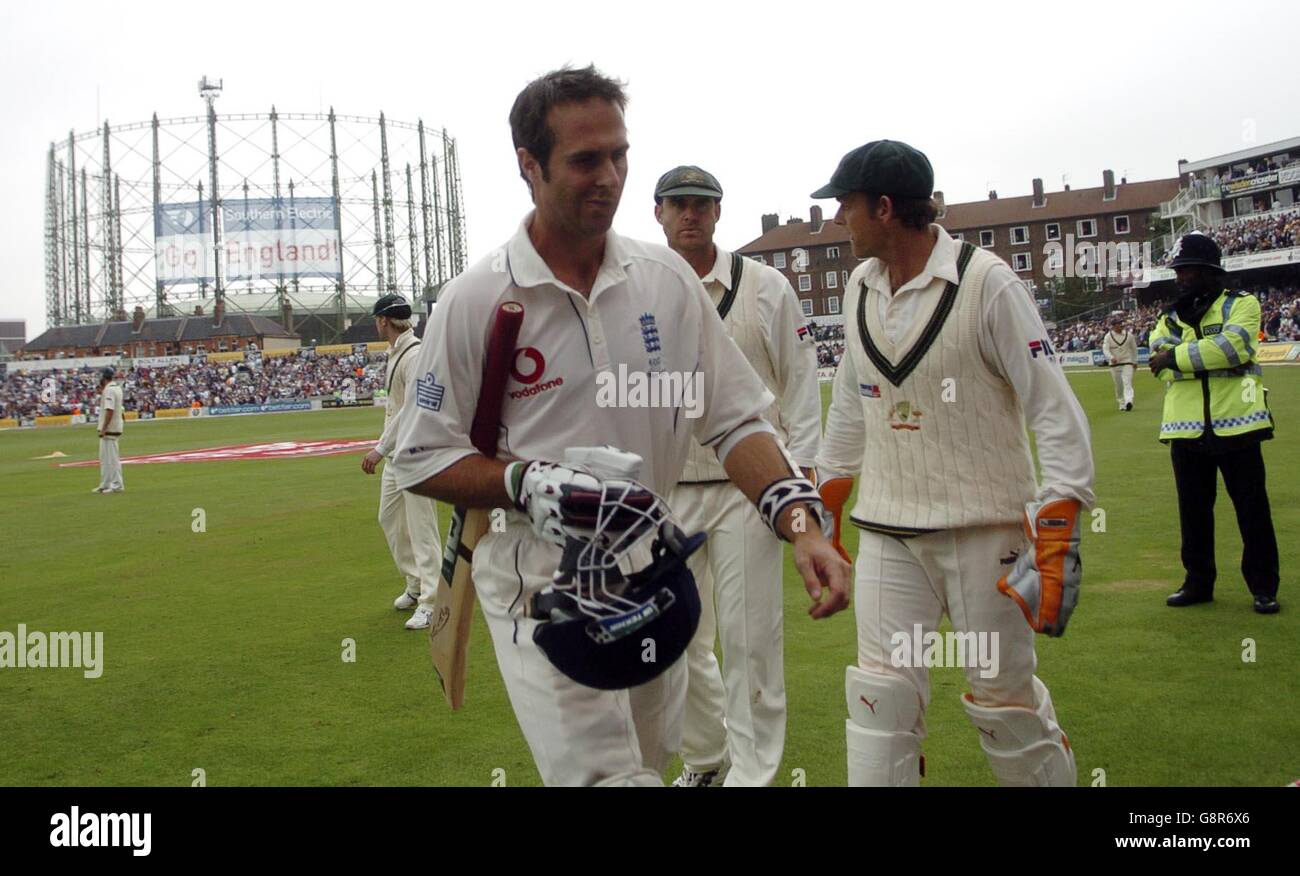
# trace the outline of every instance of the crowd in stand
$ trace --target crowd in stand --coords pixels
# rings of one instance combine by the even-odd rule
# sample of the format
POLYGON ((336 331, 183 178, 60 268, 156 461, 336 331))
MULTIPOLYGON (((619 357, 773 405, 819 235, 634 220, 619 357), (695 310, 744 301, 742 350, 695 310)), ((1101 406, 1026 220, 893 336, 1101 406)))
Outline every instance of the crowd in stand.
MULTIPOLYGON (((144 413, 159 409, 265 403, 276 400, 330 397, 348 389, 363 398, 382 388, 386 353, 319 355, 310 349, 289 356, 254 358, 246 362, 198 363, 126 369, 121 380, 126 410, 144 413)), ((20 372, 20 363, 13 363, 0 385, 0 419, 94 412, 98 401, 99 368, 20 372)), ((1261 302, 1261 328, 1267 340, 1300 340, 1300 285, 1251 289, 1261 302)), ((1058 353, 1099 349, 1113 317, 1103 314, 1093 319, 1060 325, 1049 331, 1049 338, 1058 353)), ((836 368, 844 351, 844 324, 812 325, 820 368, 836 368)), ((1138 336, 1139 345, 1144 346, 1162 307, 1158 304, 1125 313, 1124 321, 1138 336)))
MULTIPOLYGON (((314 350, 304 350, 295 355, 252 359, 247 362, 195 363, 152 367, 142 366, 125 369, 121 381, 125 410, 145 413, 161 409, 267 403, 274 400, 328 397, 349 389, 364 398, 383 385, 384 354, 368 357, 364 354, 317 355, 314 350)), ((0 418, 19 418, 93 412, 98 402, 99 368, 83 368, 78 370, 20 371, 20 363, 13 363, 0 386, 0 418)))
POLYGON ((844 350, 844 328, 842 324, 812 325, 817 346, 818 368, 834 367, 837 365, 844 350))
POLYGON ((1295 247, 1300 239, 1300 210, 1294 209, 1286 212, 1269 214, 1256 217, 1248 217, 1224 223, 1210 232, 1226 256, 1295 247))
MULTIPOLYGON (((1300 340, 1300 285, 1268 286, 1248 289, 1261 301, 1261 330, 1266 341, 1289 341, 1300 340)), ((1049 338, 1057 352, 1072 352, 1099 349, 1113 317, 1109 315, 1102 315, 1093 319, 1058 326, 1049 332, 1049 338)), ((1146 346, 1149 334, 1163 308, 1163 304, 1143 306, 1124 314, 1123 320, 1137 335, 1139 346, 1146 346)))

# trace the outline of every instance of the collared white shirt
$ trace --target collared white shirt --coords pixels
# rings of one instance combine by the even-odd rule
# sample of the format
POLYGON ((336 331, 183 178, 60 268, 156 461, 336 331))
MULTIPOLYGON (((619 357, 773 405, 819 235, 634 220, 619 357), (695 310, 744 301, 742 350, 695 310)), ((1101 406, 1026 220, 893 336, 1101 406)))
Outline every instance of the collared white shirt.
MULTIPOLYGON (((1013 386, 1035 440, 1042 479, 1037 499, 1076 498, 1089 507, 1096 501, 1093 491, 1094 472, 1088 420, 1054 356, 1042 353, 1048 336, 1031 295, 1009 266, 1001 262, 988 271, 983 291, 983 330, 979 335, 980 354, 991 370, 1013 386)), ((876 257, 864 261, 850 276, 849 284, 859 282, 882 293, 878 298, 880 320, 889 339, 897 344, 918 320, 929 319, 948 282, 957 282, 957 259, 962 245, 937 224, 930 225, 937 239, 922 273, 893 292, 886 265, 876 257)), ((836 374, 818 466, 834 473, 855 475, 860 471, 864 441, 863 410, 852 356, 845 350, 836 374)), ((856 312, 845 314, 846 345, 860 343, 856 312)))
MULTIPOLYGON (((743 269, 756 285, 757 315, 763 331, 764 347, 779 385, 772 389, 776 396, 782 423, 788 431, 787 448, 797 465, 812 468, 819 448, 821 432, 821 400, 817 372, 816 342, 803 315, 797 295, 783 275, 775 269, 751 260, 743 269)), ((716 307, 733 285, 731 252, 715 246, 717 255, 713 267, 701 280, 716 307)))
POLYGON ((727 333, 696 274, 683 259, 668 248, 607 233, 603 260, 590 293, 585 297, 560 281, 537 253, 528 235, 531 213, 507 244, 469 268, 442 290, 427 327, 408 391, 393 463, 398 487, 410 488, 474 453, 469 434, 481 384, 486 345, 497 308, 505 301, 518 301, 525 312, 504 400, 498 451, 500 458, 560 461, 566 448, 610 444, 643 457, 640 481, 665 496, 680 476, 692 437, 724 454, 742 435, 771 430, 761 414, 774 400, 727 333), (621 370, 634 380, 651 372, 677 372, 686 377, 698 371, 698 417, 688 417, 688 403, 665 407, 600 404, 598 377, 603 371, 615 379, 621 370))

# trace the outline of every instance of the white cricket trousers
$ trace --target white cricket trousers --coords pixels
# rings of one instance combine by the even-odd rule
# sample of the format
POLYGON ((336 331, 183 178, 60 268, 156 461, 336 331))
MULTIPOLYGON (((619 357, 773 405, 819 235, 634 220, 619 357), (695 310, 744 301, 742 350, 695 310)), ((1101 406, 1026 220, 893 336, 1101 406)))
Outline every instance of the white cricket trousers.
POLYGON ((1132 403, 1134 396, 1133 384, 1134 366, 1130 364, 1114 365, 1111 370, 1114 383, 1116 400, 1119 407, 1123 408, 1128 404, 1132 403))
MULTIPOLYGON (((894 637, 901 633, 912 642, 918 624, 923 635, 936 629, 946 613, 955 631, 983 634, 987 648, 993 649, 992 633, 996 633, 996 674, 988 679, 968 652, 964 670, 976 705, 1035 707, 1033 683, 1036 660, 1034 634, 1015 602, 997 590, 996 581, 1011 568, 1013 553, 1025 550, 1029 543, 1019 524, 957 528, 903 539, 861 530, 855 573, 855 608, 858 636, 858 664, 862 670, 903 678, 915 689, 922 705, 913 732, 925 738, 924 714, 930 698, 929 671, 925 666, 896 666, 896 662, 921 662, 893 658, 903 640, 894 637)), ((921 643, 914 643, 913 654, 922 654, 921 643)))
POLYGON ((432 610, 439 580, 442 551, 438 528, 435 500, 397 488, 391 465, 385 463, 381 479, 381 492, 378 518, 397 568, 404 577, 406 592, 417 599, 420 606, 432 610))
POLYGON ((783 664, 783 544, 763 523, 752 503, 732 483, 677 485, 668 503, 686 533, 706 532, 709 540, 687 560, 700 591, 702 611, 699 628, 687 651, 687 695, 681 754, 686 766, 699 772, 718 767, 727 756, 732 765, 724 786, 767 786, 774 780, 783 752, 787 716, 783 664), (714 646, 720 634, 723 658, 720 669, 714 646))
POLYGON ((560 549, 534 536, 522 515, 510 511, 504 532, 488 532, 474 549, 473 578, 511 704, 545 786, 661 786, 670 758, 679 749, 685 685, 685 661, 683 657, 650 682, 628 690, 604 691, 580 685, 558 671, 533 641, 533 631, 539 622, 524 616, 525 599, 549 585, 560 559, 560 549))
POLYGON ((99 439, 99 458, 101 479, 99 485, 99 490, 122 490, 124 487, 119 449, 119 436, 104 436, 99 439))

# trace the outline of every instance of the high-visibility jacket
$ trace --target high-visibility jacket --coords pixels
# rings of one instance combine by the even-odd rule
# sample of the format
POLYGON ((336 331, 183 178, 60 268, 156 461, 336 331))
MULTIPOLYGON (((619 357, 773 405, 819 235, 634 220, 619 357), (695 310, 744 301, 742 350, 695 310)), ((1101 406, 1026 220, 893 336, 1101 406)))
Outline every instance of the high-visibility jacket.
POLYGON ((1197 324, 1185 324, 1172 305, 1159 318, 1149 340, 1152 354, 1172 347, 1176 365, 1155 375, 1167 385, 1159 440, 1200 438, 1208 429, 1213 435, 1226 438, 1274 427, 1266 401, 1261 369, 1256 361, 1256 338, 1260 325, 1260 304, 1254 296, 1246 292, 1225 290, 1207 309, 1197 324))

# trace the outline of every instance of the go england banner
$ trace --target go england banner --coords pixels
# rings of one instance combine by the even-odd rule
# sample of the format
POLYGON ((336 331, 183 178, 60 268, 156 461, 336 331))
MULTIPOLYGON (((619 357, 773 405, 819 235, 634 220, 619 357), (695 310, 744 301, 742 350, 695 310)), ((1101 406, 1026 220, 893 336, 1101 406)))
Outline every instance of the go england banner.
POLYGON ((226 279, 232 281, 264 278, 307 277, 341 279, 340 244, 336 210, 332 198, 263 199, 230 199, 222 204, 224 271, 226 279))
MULTIPOLYGON (((221 203, 222 272, 226 281, 315 277, 334 279, 341 278, 340 239, 337 212, 332 198, 234 198, 221 203)), ((161 204, 155 210, 155 260, 158 282, 164 285, 180 283, 206 283, 214 281, 210 205, 200 202, 161 204)))

